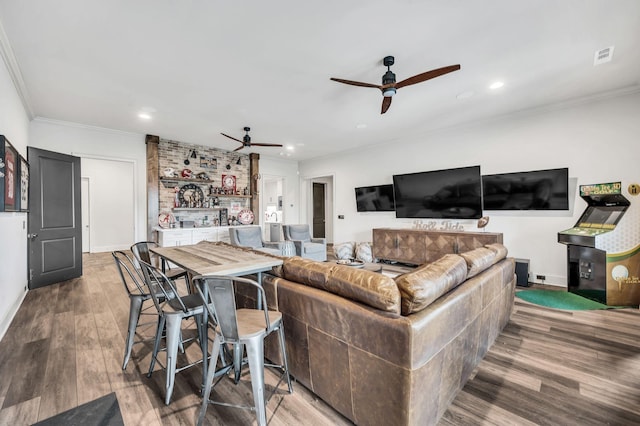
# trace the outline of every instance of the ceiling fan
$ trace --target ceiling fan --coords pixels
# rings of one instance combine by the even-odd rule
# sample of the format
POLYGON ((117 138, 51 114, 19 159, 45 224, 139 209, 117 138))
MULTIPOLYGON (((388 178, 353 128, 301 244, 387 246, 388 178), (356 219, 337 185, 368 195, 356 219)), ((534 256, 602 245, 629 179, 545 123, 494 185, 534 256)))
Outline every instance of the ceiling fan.
POLYGON ((266 146, 277 147, 281 147, 284 145, 278 144, 256 143, 252 143, 249 135, 250 127, 244 127, 245 134, 242 140, 236 138, 223 133, 220 134, 224 136, 234 140, 242 144, 242 146, 238 147, 233 151, 238 151, 245 147, 248 148, 254 146, 266 146))
POLYGON ((460 65, 458 64, 431 70, 414 76, 396 83, 396 75, 390 70, 390 66, 394 64, 394 56, 386 56, 383 60, 383 64, 387 67, 387 71, 382 77, 382 84, 380 85, 366 83, 336 78, 331 78, 331 80, 342 83, 356 86, 376 88, 381 89, 383 96, 381 114, 384 114, 390 107, 393 95, 396 93, 397 89, 422 82, 460 69, 460 65))

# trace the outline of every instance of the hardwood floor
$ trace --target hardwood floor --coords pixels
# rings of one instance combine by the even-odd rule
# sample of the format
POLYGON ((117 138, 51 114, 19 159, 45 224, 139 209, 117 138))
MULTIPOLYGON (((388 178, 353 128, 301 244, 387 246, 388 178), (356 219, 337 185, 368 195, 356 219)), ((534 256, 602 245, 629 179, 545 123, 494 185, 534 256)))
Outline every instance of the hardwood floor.
MULTIPOLYGON (((134 345, 133 355, 126 372, 121 369, 129 306, 110 253, 84 255, 84 277, 29 292, 0 345, 0 425, 28 425, 112 392, 116 393, 126 425, 190 425, 195 423, 201 401, 198 395, 202 373, 198 366, 178 374, 171 404, 164 406, 164 374, 157 370, 150 379, 145 376, 150 360, 151 342, 134 345)), ((567 312, 539 307, 517 299, 511 321, 441 420, 439 425, 640 425, 640 312, 636 309, 567 312)), ((268 404, 269 425, 347 425, 351 424, 298 383, 294 383, 294 393, 277 392, 268 404)), ((207 414, 207 424, 243 425, 255 423, 252 411, 210 405, 207 414)), ((218 399, 236 403, 250 403, 252 394, 247 376, 237 385, 226 379, 215 388, 218 399)), ((184 359, 197 359, 197 344, 187 346, 184 359)), ((140 331, 149 338, 153 333, 153 324, 140 331)), ((267 382, 273 384, 274 376, 267 373, 267 382)), ((186 334, 195 332, 192 326, 186 334)))

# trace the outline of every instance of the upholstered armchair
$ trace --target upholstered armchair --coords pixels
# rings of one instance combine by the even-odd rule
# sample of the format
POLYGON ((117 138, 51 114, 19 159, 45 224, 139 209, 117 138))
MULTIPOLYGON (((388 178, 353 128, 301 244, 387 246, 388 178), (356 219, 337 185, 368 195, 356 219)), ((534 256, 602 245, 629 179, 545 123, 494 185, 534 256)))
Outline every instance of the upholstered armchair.
POLYGON ((246 247, 267 253, 280 256, 286 255, 286 245, 283 241, 279 242, 266 242, 262 239, 262 235, 261 227, 257 226, 248 226, 244 227, 230 227, 229 229, 230 241, 233 246, 246 247))
POLYGON ((299 256, 319 261, 326 261, 327 257, 326 250, 326 238, 312 238, 308 224, 299 224, 295 225, 283 225, 284 240, 293 241, 296 249, 296 255, 299 256))

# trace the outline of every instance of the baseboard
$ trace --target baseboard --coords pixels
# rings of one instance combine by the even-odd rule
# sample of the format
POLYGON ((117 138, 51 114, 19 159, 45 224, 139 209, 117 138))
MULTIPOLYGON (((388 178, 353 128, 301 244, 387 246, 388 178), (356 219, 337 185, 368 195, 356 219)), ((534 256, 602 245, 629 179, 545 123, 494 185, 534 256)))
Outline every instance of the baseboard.
POLYGON ((13 304, 5 316, 0 324, 0 341, 3 339, 11 323, 18 311, 27 293, 26 289, 22 293, 21 297, 13 304))

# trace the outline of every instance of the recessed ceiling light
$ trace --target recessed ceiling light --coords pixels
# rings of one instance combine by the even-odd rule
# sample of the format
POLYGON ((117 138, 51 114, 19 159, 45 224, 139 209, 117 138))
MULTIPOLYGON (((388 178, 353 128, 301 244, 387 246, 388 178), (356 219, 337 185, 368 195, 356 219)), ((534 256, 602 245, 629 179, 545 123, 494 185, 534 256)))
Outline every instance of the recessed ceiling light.
POLYGON ((497 81, 493 83, 488 87, 493 90, 500 88, 504 86, 504 83, 501 81, 497 81))
POLYGON ((138 116, 140 119, 149 120, 153 117, 148 113, 144 112, 142 112, 138 114, 138 116))
POLYGON ((358 129, 365 129, 367 126, 367 124, 361 123, 362 124, 357 124, 356 127, 358 129))
POLYGON ((289 145, 285 147, 287 148, 286 149, 290 151, 293 151, 294 150, 294 146, 289 145))
POLYGON ((471 91, 466 91, 461 93, 460 93, 455 97, 458 99, 467 99, 473 96, 475 92, 471 91))

